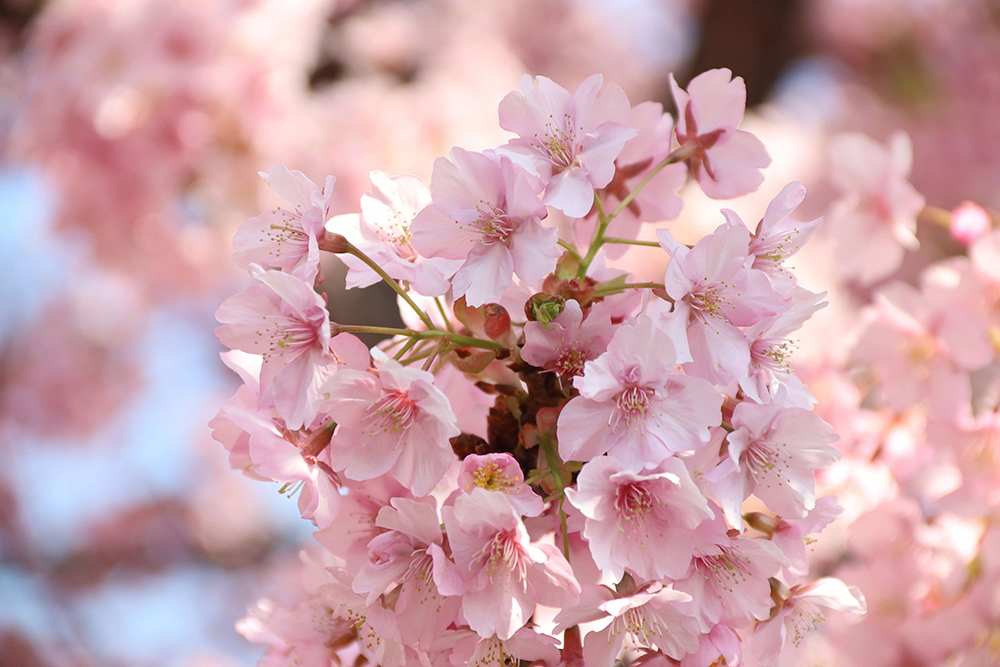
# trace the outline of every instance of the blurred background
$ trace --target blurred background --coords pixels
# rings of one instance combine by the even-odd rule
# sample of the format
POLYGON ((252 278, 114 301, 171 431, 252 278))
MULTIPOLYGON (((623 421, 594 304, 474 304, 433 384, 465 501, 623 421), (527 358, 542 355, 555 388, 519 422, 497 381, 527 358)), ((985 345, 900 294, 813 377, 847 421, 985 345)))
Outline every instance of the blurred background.
MULTIPOLYGON (((210 438, 207 423, 238 385, 219 360, 213 311, 248 281, 230 262, 232 234, 242 221, 279 203, 256 173, 280 162, 316 180, 336 175, 334 213, 355 212, 372 168, 429 177, 433 161, 455 145, 480 150, 507 141, 497 122, 497 104, 524 72, 547 75, 571 90, 594 71, 623 86, 633 104, 652 99, 672 108, 667 76, 673 71, 682 85, 705 68, 727 67, 746 80, 750 110, 744 126, 760 136, 775 159, 760 194, 721 206, 691 193, 680 226, 714 228, 720 207, 730 205, 754 221, 785 182, 802 179, 810 190, 799 217, 819 216, 834 196, 827 175, 826 143, 838 131, 861 130, 883 142, 898 127, 910 133, 914 147, 913 183, 933 206, 949 209, 965 200, 1000 209, 1000 6, 984 0, 602 0, 0 0, 0 458, 0 667, 115 666, 226 667, 255 664, 261 650, 235 633, 233 624, 259 596, 276 596, 298 576, 296 553, 311 532, 290 499, 229 469, 225 450, 210 438)), ((394 300, 377 287, 343 294, 340 266, 324 267, 334 320, 389 324, 398 320, 394 300)), ((826 291, 837 277, 820 240, 813 269, 800 259, 806 287, 826 291)), ((943 228, 921 228, 922 253, 943 258, 960 250, 943 228)), ((836 345, 834 329, 802 342, 804 348, 836 345)), ((863 298, 866 290, 848 282, 839 285, 842 299, 863 298)), ((654 277, 662 266, 640 268, 654 277)))

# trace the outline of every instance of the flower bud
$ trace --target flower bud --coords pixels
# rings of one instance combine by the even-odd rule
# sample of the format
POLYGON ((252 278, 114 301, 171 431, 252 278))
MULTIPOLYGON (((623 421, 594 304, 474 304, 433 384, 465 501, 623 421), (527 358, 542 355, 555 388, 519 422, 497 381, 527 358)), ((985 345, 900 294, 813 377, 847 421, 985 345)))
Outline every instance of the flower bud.
POLYGON ((991 227, 991 221, 990 216, 983 208, 972 202, 965 202, 952 210, 949 222, 949 228, 951 235, 955 240, 964 245, 971 245, 988 233, 991 227))
POLYGON ((340 234, 334 233, 324 229, 324 234, 319 240, 319 249, 323 251, 338 254, 343 254, 350 251, 351 245, 345 237, 340 234))
POLYGON ((529 298, 525 305, 525 314, 530 321, 537 321, 543 324, 548 324, 554 320, 563 310, 565 306, 565 300, 563 297, 544 293, 538 293, 529 298))
POLYGON ((489 338, 496 341, 510 332, 511 323, 511 319, 508 313, 504 307, 495 303, 488 303, 483 308, 485 314, 484 331, 489 338))
POLYGON ((772 537, 781 520, 780 517, 775 517, 759 512, 752 512, 744 515, 743 517, 747 524, 754 529, 762 533, 766 534, 769 538, 772 537))

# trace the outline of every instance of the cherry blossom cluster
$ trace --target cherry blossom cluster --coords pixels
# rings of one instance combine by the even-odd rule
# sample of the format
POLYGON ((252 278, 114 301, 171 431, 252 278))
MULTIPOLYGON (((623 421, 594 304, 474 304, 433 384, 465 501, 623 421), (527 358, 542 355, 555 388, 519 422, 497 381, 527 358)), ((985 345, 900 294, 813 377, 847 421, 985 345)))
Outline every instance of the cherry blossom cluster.
POLYGON ((815 409, 836 427, 843 458, 821 473, 820 487, 838 494, 850 526, 843 537, 823 546, 825 569, 865 590, 871 610, 860 623, 831 623, 805 643, 802 665, 821 655, 848 667, 895 667, 905 665, 1000 665, 1000 560, 996 557, 1000 546, 1000 319, 1000 237, 995 214, 969 201, 949 211, 928 204, 908 180, 913 155, 907 135, 898 132, 884 145, 861 133, 838 136, 832 143, 833 174, 840 191, 829 212, 825 228, 846 258, 853 238, 856 262, 837 263, 855 285, 881 281, 853 311, 859 326, 845 328, 847 345, 802 373, 820 401, 815 409), (943 226, 952 238, 934 238, 943 226), (937 245, 935 256, 919 245, 937 245))
POLYGON ((315 549, 305 552, 304 597, 290 608, 264 600, 238 627, 245 637, 268 646, 262 665, 588 665, 776 665, 785 646, 799 643, 832 611, 863 614, 862 593, 834 578, 809 579, 806 546, 840 509, 832 497, 817 497, 815 474, 838 459, 833 428, 811 410, 815 400, 790 367, 794 332, 822 306, 825 295, 805 291, 785 265, 821 224, 790 217, 806 194, 800 183, 786 185, 754 226, 725 209, 714 232, 687 246, 659 228, 656 242, 636 240, 642 225, 676 219, 684 205, 678 191, 690 177, 714 200, 756 191, 771 160, 760 139, 740 128, 746 97, 743 81, 722 68, 703 73, 683 89, 672 80, 677 118, 653 102, 632 106, 622 89, 594 74, 571 93, 547 78, 526 76, 499 104, 500 126, 517 136, 484 153, 457 148, 435 162, 429 187, 416 177, 375 172, 357 214, 330 216, 333 176, 320 188, 301 173, 278 166, 263 176, 288 205, 247 220, 235 237, 236 261, 256 282, 217 311, 225 361, 244 383, 211 423, 234 468, 257 480, 277 482, 317 528, 315 549), (322 294, 320 252, 337 253, 346 263, 348 288, 384 282, 397 292, 405 329, 331 322, 322 294), (607 262, 635 244, 659 248, 667 268, 661 282, 643 282, 607 262), (354 333, 380 333, 390 338, 370 350, 354 333))

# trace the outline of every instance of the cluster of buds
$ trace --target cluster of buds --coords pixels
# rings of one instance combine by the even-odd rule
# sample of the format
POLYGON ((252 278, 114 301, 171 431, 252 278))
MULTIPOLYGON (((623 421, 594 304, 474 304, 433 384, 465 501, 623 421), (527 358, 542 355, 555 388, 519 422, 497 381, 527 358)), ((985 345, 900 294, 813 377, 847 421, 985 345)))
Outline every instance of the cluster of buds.
POLYGON ((676 121, 655 102, 632 106, 621 88, 592 75, 573 94, 544 77, 528 77, 500 103, 500 126, 518 136, 482 154, 456 148, 435 163, 429 187, 416 177, 373 172, 358 214, 329 217, 332 176, 321 190, 301 173, 275 166, 265 178, 290 205, 247 221, 236 236, 237 260, 258 281, 218 310, 225 361, 245 382, 211 424, 235 468, 297 496, 302 516, 317 525, 317 546, 306 554, 305 597, 289 608, 265 601, 238 627, 249 639, 269 645, 262 665, 534 665, 608 667, 616 663, 693 667, 778 664, 784 643, 796 643, 830 611, 864 613, 861 593, 831 577, 809 582, 805 543, 838 513, 832 497, 816 498, 815 472, 838 459, 832 428, 812 412, 813 398, 788 365, 792 333, 822 305, 824 296, 802 289, 784 264, 820 225, 789 217, 806 195, 800 183, 785 186, 752 230, 734 211, 723 210, 718 229, 688 247, 660 228, 656 241, 636 241, 643 223, 676 219, 684 203, 677 193, 690 174, 710 198, 731 198, 759 188, 770 157, 757 137, 737 128, 745 111, 745 87, 726 70, 712 70, 673 90, 679 111, 676 121), (320 293, 320 251, 338 253, 348 266, 348 288, 384 281, 397 292, 405 329, 331 323, 320 293), (643 282, 607 264, 632 244, 661 248, 666 269, 661 282, 643 282), (356 333, 378 333, 389 338, 369 350, 356 333))

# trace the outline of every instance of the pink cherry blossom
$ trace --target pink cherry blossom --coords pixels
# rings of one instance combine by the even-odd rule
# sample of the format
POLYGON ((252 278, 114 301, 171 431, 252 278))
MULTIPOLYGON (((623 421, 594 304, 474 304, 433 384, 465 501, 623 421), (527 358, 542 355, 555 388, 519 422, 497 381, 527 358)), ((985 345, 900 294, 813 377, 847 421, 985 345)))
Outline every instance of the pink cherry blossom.
POLYGON ((390 358, 384 362, 377 362, 373 370, 342 369, 322 386, 323 408, 338 425, 331 445, 334 468, 354 480, 369 480, 389 472, 417 496, 426 495, 440 480, 455 459, 448 440, 460 434, 448 398, 433 385, 433 375, 426 371, 405 367, 390 358))
POLYGON ((659 230, 657 234, 660 244, 671 256, 664 279, 665 291, 674 301, 673 311, 662 320, 678 345, 679 361, 687 362, 684 367, 687 373, 723 385, 742 378, 748 371, 750 356, 748 340, 739 327, 750 326, 782 312, 790 306, 789 302, 773 288, 766 274, 750 267, 754 258, 749 253, 750 234, 744 226, 723 225, 701 240, 692 248, 679 244, 667 230, 659 230))
POLYGON ((369 542, 387 530, 377 524, 378 515, 383 507, 391 506, 395 498, 413 499, 411 493, 388 474, 359 483, 348 483, 344 485, 345 492, 341 500, 341 510, 328 528, 313 533, 324 550, 339 561, 353 577, 369 562, 369 542))
POLYGON ((549 635, 541 634, 523 626, 519 629, 507 640, 502 640, 495 635, 487 638, 468 631, 459 631, 461 635, 455 643, 450 663, 456 667, 506 667, 517 664, 521 660, 530 661, 535 666, 539 660, 546 665, 556 665, 559 659, 559 652, 556 640, 549 635))
POLYGON ((790 595, 781 605, 777 612, 766 622, 758 623, 749 642, 751 651, 764 667, 776 666, 786 640, 797 646, 803 641, 807 634, 818 627, 826 618, 824 609, 863 615, 867 609, 864 597, 856 587, 848 587, 838 579, 826 577, 806 586, 793 588, 790 595))
POLYGON ((864 134, 845 134, 835 138, 831 147, 832 178, 843 194, 832 206, 827 216, 826 230, 836 242, 838 265, 841 271, 865 284, 870 284, 895 272, 902 262, 905 250, 915 250, 919 245, 915 235, 917 217, 924 205, 924 199, 907 180, 912 166, 912 147, 909 137, 900 131, 891 137, 888 146, 884 146, 864 134))
POLYGON ((455 562, 467 584, 462 600, 462 612, 470 627, 482 637, 496 636, 506 641, 529 619, 538 603, 558 607, 570 606, 575 603, 580 587, 569 564, 558 549, 550 544, 532 543, 518 514, 502 495, 477 488, 470 493, 457 496, 453 507, 445 507, 443 511, 445 527, 455 562))
POLYGON ((427 650, 455 618, 461 600, 456 597, 443 597, 434 578, 435 560, 442 561, 445 557, 442 549, 444 538, 434 501, 393 498, 390 505, 381 508, 374 524, 385 531, 368 542, 369 560, 354 578, 352 587, 355 592, 368 595, 366 602, 372 605, 381 594, 395 592, 396 600, 393 608, 397 621, 401 638, 407 645, 427 650))
POLYGON ((683 578, 675 576, 674 588, 691 595, 694 614, 699 620, 705 633, 718 623, 734 628, 742 628, 754 619, 767 620, 772 606, 768 578, 777 575, 787 560, 775 544, 764 540, 728 535, 723 517, 718 513, 715 518, 700 525, 696 531, 694 552, 690 570, 683 578))
POLYGON ((751 133, 735 129, 743 119, 746 103, 746 89, 742 77, 732 78, 732 72, 725 68, 709 70, 692 79, 685 93, 671 75, 670 82, 678 112, 676 134, 679 145, 692 151, 691 170, 705 194, 714 199, 727 199, 755 191, 765 179, 760 170, 770 165, 771 159, 761 141, 751 133))
MULTIPOLYGON (((441 296, 448 291, 450 284, 448 280, 463 263, 456 259, 421 257, 412 245, 411 224, 419 212, 431 203, 430 191, 423 181, 415 176, 405 175, 393 176, 377 170, 370 173, 372 192, 361 197, 361 215, 352 220, 349 215, 335 217, 328 226, 331 231, 343 234, 363 252, 377 263, 390 277, 408 284, 418 293, 427 296, 441 296)), ((346 288, 365 287, 379 282, 381 278, 360 259, 352 255, 341 255, 348 268, 346 288)))
POLYGON ((584 533, 596 564, 617 581, 627 569, 642 579, 678 578, 684 576, 691 562, 693 529, 713 516, 706 500, 698 490, 681 460, 670 457, 651 470, 641 473, 632 472, 615 459, 608 456, 596 458, 585 464, 578 477, 577 488, 567 490, 567 498, 586 517, 584 533))
POLYGON ((742 663, 742 645, 738 636, 730 627, 720 624, 712 628, 710 632, 702 635, 699 640, 699 646, 697 650, 684 656, 680 663, 680 667, 740 667, 742 663))
MULTIPOLYGON (((752 267, 762 271, 769 277, 776 290, 786 296, 796 285, 796 278, 783 264, 785 259, 797 253, 813 235, 822 223, 822 217, 806 222, 801 222, 790 217, 792 213, 805 198, 806 191, 803 185, 797 181, 786 185, 770 203, 752 235, 748 251, 755 258, 752 267)), ((726 209, 723 213, 731 225, 741 226, 745 224, 734 211, 726 209)))
MULTIPOLYGON (((616 182, 621 181, 623 187, 620 192, 610 187, 609 192, 620 200, 646 177, 650 171, 671 153, 674 126, 672 115, 664 113, 662 104, 655 102, 644 102, 632 107, 628 124, 637 131, 637 135, 629 139, 617 160, 616 182)), ((657 222, 673 220, 679 216, 684 204, 678 192, 686 180, 687 170, 685 163, 680 162, 665 166, 651 179, 620 215, 630 212, 636 219, 645 222, 657 222)))
POLYGON ((328 176, 322 191, 301 172, 289 170, 283 164, 272 167, 267 174, 260 174, 276 192, 292 205, 291 209, 278 208, 247 220, 236 233, 233 242, 235 248, 234 261, 242 268, 248 269, 255 264, 292 273, 311 285, 316 279, 319 271, 319 252, 318 241, 324 232, 324 225, 328 217, 335 180, 334 176, 328 176))
POLYGON ((577 300, 571 299, 565 303, 563 311, 550 323, 528 322, 524 325, 525 343, 521 350, 521 357, 530 364, 559 373, 564 378, 571 378, 582 373, 585 363, 596 358, 605 351, 613 333, 610 313, 602 303, 596 303, 591 306, 585 318, 577 300))
MULTIPOLYGON (((605 207, 613 207, 629 195, 673 149, 673 116, 663 112, 662 103, 644 102, 632 108, 628 124, 639 133, 627 142, 616 162, 615 178, 607 185, 608 200, 605 207)), ((681 161, 661 168, 618 215, 612 221, 606 232, 611 236, 632 239, 637 237, 643 222, 657 222, 677 219, 685 203, 677 193, 687 180, 687 165, 681 161)), ((598 219, 595 210, 588 218, 578 220, 574 226, 577 239, 591 239, 598 219)), ((611 259, 617 259, 625 255, 630 248, 626 245, 610 245, 601 250, 611 259)))
POLYGON ((627 576, 616 592, 604 586, 588 587, 581 598, 581 604, 576 608, 565 610, 556 617, 557 631, 576 624, 597 621, 611 621, 604 629, 591 632, 584 638, 584 656, 586 665, 612 665, 623 647, 630 649, 658 649, 671 658, 678 659, 698 648, 699 627, 697 620, 683 612, 680 603, 691 602, 691 597, 659 582, 649 582, 638 586, 627 576))
POLYGON ((827 305, 824 300, 826 293, 815 294, 796 286, 788 295, 792 305, 787 311, 744 329, 744 334, 749 344, 750 360, 747 374, 739 380, 739 385, 747 397, 756 402, 761 403, 774 401, 779 393, 783 392, 782 405, 811 409, 815 401, 804 383, 794 373, 790 365, 790 357, 795 347, 790 334, 800 329, 803 323, 817 311, 827 305))
POLYGON ((282 484, 282 491, 290 495, 297 493, 299 497, 298 506, 302 517, 313 521, 319 529, 328 528, 339 511, 341 496, 338 482, 332 474, 328 451, 325 446, 332 434, 333 424, 322 425, 308 436, 300 438, 293 434, 283 434, 271 423, 250 433, 249 444, 249 454, 256 474, 282 484))
POLYGON ((332 608, 320 598, 312 598, 288 608, 277 607, 273 601, 266 599, 260 600, 250 614, 236 624, 236 630, 249 641, 268 645, 268 650, 259 665, 263 667, 326 667, 356 658, 358 654, 356 645, 351 642, 352 629, 347 620, 334 617, 332 608))
POLYGON ((329 317, 323 300, 310 285, 293 275, 275 271, 266 271, 255 265, 250 271, 260 283, 225 301, 215 315, 224 324, 215 331, 222 343, 230 348, 261 355, 263 359, 260 375, 260 400, 273 402, 289 429, 297 429, 311 422, 317 414, 315 404, 321 382, 329 376, 334 362, 329 354, 331 331, 329 317))
POLYGON ((818 533, 837 518, 842 511, 834 496, 825 496, 817 499, 814 507, 803 519, 782 518, 775 528, 771 539, 781 550, 789 561, 785 567, 787 575, 804 576, 809 572, 808 556, 806 546, 813 539, 808 536, 818 533))
POLYGON ((826 444, 838 440, 831 427, 814 413, 800 408, 784 408, 779 401, 761 406, 744 400, 733 411, 732 424, 735 430, 727 436, 728 454, 721 464, 707 476, 714 495, 721 505, 729 522, 740 530, 742 526, 741 505, 750 494, 756 495, 773 511, 782 516, 802 518, 815 506, 815 471, 840 459, 840 452, 826 444))
MULTIPOLYGON (((231 350, 220 355, 225 365, 240 375, 243 383, 209 423, 213 438, 222 444, 229 453, 229 464, 232 469, 242 471, 247 477, 260 481, 269 480, 253 472, 253 463, 250 458, 249 449, 250 433, 261 421, 257 414, 260 409, 258 403, 261 356, 231 350)), ((278 415, 272 407, 269 422, 278 415)))
POLYGON ((608 452, 630 469, 654 468, 673 453, 695 449, 710 438, 709 427, 719 425, 722 396, 703 380, 674 372, 676 365, 675 347, 670 337, 656 326, 651 318, 640 315, 635 324, 620 325, 604 355, 586 363, 583 375, 574 379, 574 385, 581 393, 563 407, 558 420, 559 454, 565 460, 587 461, 608 452))
POLYGON ((890 408, 901 410, 921 401, 936 416, 946 419, 959 415, 971 401, 971 389, 968 371, 982 367, 994 357, 983 311, 964 292, 963 285, 935 284, 926 273, 921 291, 902 283, 892 283, 881 290, 875 297, 876 316, 863 334, 854 351, 855 360, 873 367, 881 381, 882 397, 890 408))
POLYGON ((596 74, 584 80, 573 95, 546 77, 524 75, 519 82, 520 92, 511 92, 500 103, 500 126, 519 135, 497 152, 509 156, 541 179, 546 188, 544 203, 562 211, 568 216, 577 218, 585 216, 593 206, 594 190, 608 185, 615 173, 615 160, 623 149, 626 141, 636 135, 636 131, 628 127, 630 106, 624 91, 614 83, 603 86, 603 76, 596 74))
POLYGON ((459 488, 465 492, 471 492, 475 487, 502 494, 516 511, 525 516, 538 516, 544 510, 544 501, 524 481, 524 474, 516 460, 509 453, 495 453, 483 455, 470 454, 463 459, 458 478, 459 488))
POLYGON ((400 637, 397 619, 392 611, 384 607, 380 600, 369 605, 363 596, 352 591, 347 573, 337 568, 329 568, 330 581, 319 588, 320 597, 332 610, 336 617, 344 620, 355 629, 363 654, 376 664, 385 667, 403 667, 405 660, 404 645, 400 637))
POLYGON ((419 211, 411 226, 413 247, 424 256, 464 261, 452 280, 453 295, 457 298, 464 295, 469 305, 476 307, 497 298, 510 286, 514 274, 530 285, 552 271, 560 254, 555 230, 545 228, 540 221, 548 212, 539 200, 531 175, 506 158, 495 159, 483 154, 455 148, 450 153, 451 160, 436 159, 431 181, 432 204, 419 211))

